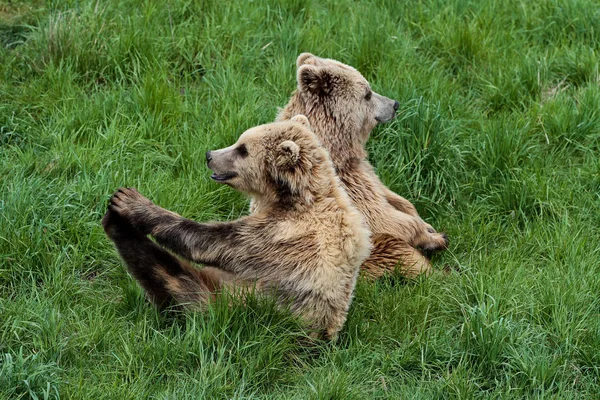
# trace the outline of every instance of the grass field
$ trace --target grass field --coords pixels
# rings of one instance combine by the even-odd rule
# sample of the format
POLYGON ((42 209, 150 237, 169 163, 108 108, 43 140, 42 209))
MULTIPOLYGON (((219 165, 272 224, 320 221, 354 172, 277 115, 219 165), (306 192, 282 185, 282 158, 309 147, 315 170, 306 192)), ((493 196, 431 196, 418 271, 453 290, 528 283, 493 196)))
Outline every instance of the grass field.
POLYGON ((134 1, 88 2, 84 1, 0 2, 0 398, 181 399, 186 398, 387 399, 484 398, 600 398, 600 3, 586 0, 495 1, 491 0, 351 1, 134 1), (424 219, 451 236, 451 249, 434 259, 435 267, 461 270, 409 283, 395 276, 372 283, 360 280, 346 327, 335 344, 305 345, 301 325, 269 304, 214 308, 204 314, 160 315, 144 300, 142 292, 127 273, 99 224, 109 196, 119 185, 134 186, 162 206, 196 220, 233 219, 247 213, 247 201, 237 193, 210 180, 203 152, 231 144, 244 129, 271 121, 295 87, 295 58, 303 50, 355 65, 372 83, 373 89, 402 103, 397 120, 376 129, 369 144, 370 158, 386 185, 414 202, 424 219))

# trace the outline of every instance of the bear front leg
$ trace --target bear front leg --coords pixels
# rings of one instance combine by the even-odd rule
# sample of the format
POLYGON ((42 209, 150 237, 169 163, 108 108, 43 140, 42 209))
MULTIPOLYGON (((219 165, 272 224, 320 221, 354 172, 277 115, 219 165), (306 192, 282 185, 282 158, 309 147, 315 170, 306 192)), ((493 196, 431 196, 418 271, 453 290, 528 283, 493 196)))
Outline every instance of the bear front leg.
POLYGON ((128 221, 131 225, 144 234, 149 234, 155 226, 171 218, 181 218, 178 214, 171 212, 156 205, 151 201, 142 195, 134 188, 119 188, 113 195, 110 200, 109 209, 116 213, 128 221))
POLYGON ((369 178, 378 192, 383 195, 388 204, 397 210, 403 213, 419 218, 419 215, 414 205, 409 201, 403 197, 397 194, 388 188, 379 178, 372 168, 370 166, 369 173, 369 178))
POLYGON ((415 207, 411 202, 399 195, 389 189, 382 184, 384 190, 384 194, 387 201, 390 205, 399 211, 415 217, 420 217, 415 207))
POLYGON ((415 218, 420 222, 416 237, 412 244, 416 247, 427 253, 433 253, 447 249, 449 242, 447 235, 443 232, 439 233, 429 224, 422 220, 413 204, 411 202, 387 188, 380 180, 379 184, 383 191, 386 201, 397 210, 403 213, 415 218))
MULTIPOLYGON (((247 227, 243 219, 231 222, 213 223, 199 223, 182 217, 177 214, 157 206, 133 188, 120 188, 111 199, 110 209, 129 221, 136 228, 144 234, 151 234, 159 244, 172 251, 183 258, 199 263, 217 266, 230 272, 236 272, 231 265, 233 260, 239 259, 239 256, 245 256, 247 247, 242 246, 243 236, 241 232, 247 227)), ((254 235, 244 235, 249 238, 254 235)))
POLYGON ((443 233, 438 233, 428 224, 419 217, 415 217, 395 210, 389 210, 384 218, 384 221, 381 227, 374 232, 379 233, 386 233, 400 238, 405 241, 411 246, 427 252, 434 252, 447 249, 448 245, 448 237, 443 233))

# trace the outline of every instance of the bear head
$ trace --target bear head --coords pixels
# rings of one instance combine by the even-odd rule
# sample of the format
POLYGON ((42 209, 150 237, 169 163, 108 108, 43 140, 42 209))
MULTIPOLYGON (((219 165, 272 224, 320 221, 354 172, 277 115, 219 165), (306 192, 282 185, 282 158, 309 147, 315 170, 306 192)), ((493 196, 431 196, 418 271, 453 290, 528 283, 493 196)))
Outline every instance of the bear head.
POLYGON ((327 152, 320 144, 317 138, 311 130, 308 120, 304 115, 298 115, 287 121, 276 122, 255 127, 245 131, 234 145, 218 150, 206 152, 206 156, 209 168, 213 171, 211 178, 218 182, 226 184, 252 197, 264 205, 281 206, 288 208, 296 208, 313 203, 317 197, 327 195, 335 183, 335 173, 327 152))
POLYGON ((400 104, 396 101, 378 94, 372 90, 368 81, 354 68, 334 60, 321 58, 309 53, 302 53, 297 59, 297 89, 288 104, 279 114, 278 120, 285 120, 296 114, 305 114, 313 126, 314 131, 331 153, 332 158, 337 158, 339 151, 343 149, 350 152, 354 149, 361 155, 370 133, 377 124, 392 121, 400 104))

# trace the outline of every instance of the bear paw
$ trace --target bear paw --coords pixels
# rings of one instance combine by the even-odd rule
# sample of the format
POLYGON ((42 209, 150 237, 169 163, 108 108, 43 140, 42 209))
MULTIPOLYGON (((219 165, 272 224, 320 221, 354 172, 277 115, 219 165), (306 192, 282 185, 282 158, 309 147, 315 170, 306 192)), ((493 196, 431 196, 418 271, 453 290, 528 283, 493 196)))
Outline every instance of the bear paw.
POLYGON ((423 252, 429 255, 436 252, 442 251, 447 249, 449 245, 449 241, 448 236, 444 233, 440 233, 436 232, 434 233, 428 232, 425 239, 420 241, 414 245, 423 252))
POLYGON ((145 234, 149 233, 148 228, 148 224, 149 214, 155 206, 150 200, 146 198, 133 188, 119 188, 112 196, 110 200, 107 213, 105 217, 109 226, 111 220, 115 220, 117 216, 121 221, 119 225, 125 224, 137 230, 141 231, 145 234), (112 215, 114 213, 116 217, 112 215))
POLYGON ((113 240, 117 240, 125 237, 129 237, 138 233, 136 231, 133 227, 126 219, 122 218, 119 214, 112 210, 111 210, 110 205, 101 222, 105 232, 108 237, 113 240))
POLYGON ((110 200, 110 208, 121 216, 126 217, 135 218, 138 211, 149 207, 153 205, 153 203, 142 195, 134 188, 119 188, 113 195, 110 200))
POLYGON ((148 224, 150 219, 152 218, 151 215, 156 207, 150 200, 146 198, 133 188, 120 188, 113 195, 110 200, 109 209, 128 221, 132 225, 137 229, 142 231, 146 234, 150 232, 148 224))

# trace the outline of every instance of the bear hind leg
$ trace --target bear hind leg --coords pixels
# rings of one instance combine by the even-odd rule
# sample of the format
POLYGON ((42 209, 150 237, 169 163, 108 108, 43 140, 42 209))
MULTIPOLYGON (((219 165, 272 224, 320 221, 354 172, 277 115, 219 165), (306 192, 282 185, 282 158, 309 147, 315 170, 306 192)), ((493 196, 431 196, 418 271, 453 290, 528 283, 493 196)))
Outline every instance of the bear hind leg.
POLYGON ((182 306, 192 308, 201 307, 213 299, 220 283, 206 274, 188 264, 181 261, 137 230, 117 214, 109 209, 103 219, 102 224, 107 235, 114 243, 129 272, 143 288, 147 296, 160 310, 170 306, 182 306))
POLYGON ((393 272, 397 270, 404 276, 408 278, 415 278, 422 274, 428 275, 432 272, 432 268, 428 259, 420 252, 405 241, 396 237, 386 234, 376 234, 371 238, 373 245, 370 256, 363 263, 361 267, 362 272, 369 278, 376 279, 387 273, 393 272))

